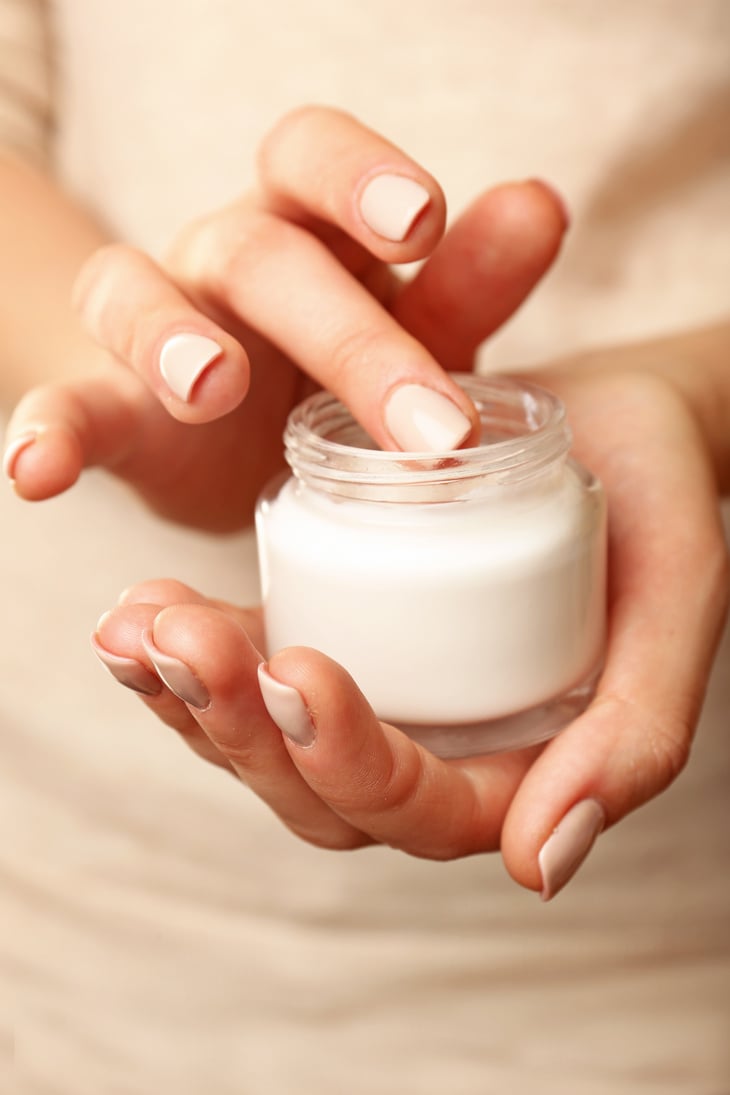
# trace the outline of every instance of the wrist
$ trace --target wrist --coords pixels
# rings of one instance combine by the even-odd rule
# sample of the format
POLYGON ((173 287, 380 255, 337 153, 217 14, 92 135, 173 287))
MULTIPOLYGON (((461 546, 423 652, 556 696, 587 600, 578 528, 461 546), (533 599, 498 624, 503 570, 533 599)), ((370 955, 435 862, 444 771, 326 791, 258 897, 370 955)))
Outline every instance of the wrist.
POLYGON ((706 445, 720 493, 730 494, 730 346, 730 321, 643 342, 593 351, 560 361, 550 373, 575 375, 592 371, 649 373, 662 379, 678 393, 696 421, 706 445))
POLYGON ((720 491, 724 494, 730 493, 730 371, 727 366, 730 359, 730 323, 723 323, 683 333, 647 343, 638 348, 638 365, 663 377, 670 382, 683 398, 697 421, 708 448, 720 491))

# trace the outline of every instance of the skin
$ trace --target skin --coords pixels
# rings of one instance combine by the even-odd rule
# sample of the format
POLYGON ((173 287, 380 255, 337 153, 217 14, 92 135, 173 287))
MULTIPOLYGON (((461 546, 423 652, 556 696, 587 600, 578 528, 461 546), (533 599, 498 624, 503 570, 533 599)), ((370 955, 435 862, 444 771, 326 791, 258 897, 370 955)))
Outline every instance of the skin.
MULTIPOLYGON (((22 187, 27 202, 38 201, 47 233, 64 223, 67 239, 49 293, 63 344, 83 366, 81 378, 41 384, 22 398, 10 422, 9 441, 38 432, 13 462, 14 487, 23 498, 41 500, 70 487, 85 466, 100 464, 132 483, 153 508, 172 519, 221 531, 248 521, 260 487, 281 467, 281 434, 288 411, 317 384, 334 390, 384 448, 395 448, 382 413, 387 396, 401 383, 424 383, 452 399, 474 422, 474 411, 447 372, 471 368, 476 350, 526 298, 557 256, 567 224, 561 200, 547 185, 533 180, 486 190, 444 235, 445 203, 437 183, 404 154, 345 114, 308 107, 284 118, 262 145, 257 192, 187 227, 163 267, 123 244, 99 245, 101 232, 75 210, 77 232, 68 228, 65 199, 40 177, 22 187), (429 191, 430 202, 401 243, 378 237, 359 216, 358 194, 379 171, 410 175, 429 191), (214 337, 224 349, 184 403, 166 388, 158 367, 160 345, 181 329, 214 337), (73 279, 76 312, 103 352, 93 346, 56 298, 73 279), (413 281, 401 284, 392 265, 425 259, 413 281)), ((188 668, 207 699, 194 707, 163 686, 142 700, 206 760, 229 770, 262 797, 294 832, 317 845, 340 850, 381 841, 415 855, 441 859, 500 849, 512 877, 529 889, 541 889, 537 853, 571 807, 588 797, 599 800, 611 825, 670 784, 687 760, 726 607, 729 577, 717 499, 730 482, 730 382, 727 378, 728 325, 651 343, 618 347, 542 366, 531 378, 557 392, 567 404, 577 454, 605 483, 610 515, 609 645, 606 666, 591 708, 546 746, 495 757, 444 762, 378 720, 345 670, 316 651, 299 648, 271 653, 267 666, 273 678, 298 690, 315 726, 315 744, 305 748, 287 739, 266 713, 255 673, 266 652, 259 611, 216 602, 171 580, 147 581, 128 591, 99 625, 97 640, 106 651, 133 659, 156 677, 143 636, 188 668)), ((15 376, 33 376, 22 337, 11 342, 15 376)), ((29 169, 9 163, 4 185, 13 185, 29 169)))

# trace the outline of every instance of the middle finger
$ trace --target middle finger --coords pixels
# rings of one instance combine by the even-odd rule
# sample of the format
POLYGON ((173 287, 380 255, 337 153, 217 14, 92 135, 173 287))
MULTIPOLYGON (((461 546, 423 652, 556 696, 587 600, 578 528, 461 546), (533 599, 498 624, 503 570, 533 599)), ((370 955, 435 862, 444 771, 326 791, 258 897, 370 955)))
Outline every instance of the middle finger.
POLYGON ((386 450, 441 451, 457 447, 478 435, 477 413, 470 400, 417 340, 407 333, 341 264, 321 241, 305 230, 242 202, 198 225, 176 256, 189 294, 222 304, 242 323, 258 332, 347 405, 376 443, 386 450))

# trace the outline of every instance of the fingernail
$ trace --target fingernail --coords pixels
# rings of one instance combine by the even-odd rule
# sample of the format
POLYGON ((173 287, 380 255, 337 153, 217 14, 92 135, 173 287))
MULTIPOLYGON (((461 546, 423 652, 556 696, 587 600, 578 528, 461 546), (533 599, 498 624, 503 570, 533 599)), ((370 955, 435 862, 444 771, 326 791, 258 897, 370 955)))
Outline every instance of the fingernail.
POLYGON ((556 895, 574 875, 587 856, 605 824, 605 813, 600 804, 592 799, 586 799, 571 808, 539 851, 538 859, 543 885, 541 896, 544 901, 548 901, 556 895))
POLYGON ((313 745, 315 734, 313 722, 302 697, 297 690, 274 679, 262 662, 258 668, 258 676, 261 693, 267 710, 271 718, 285 736, 300 746, 307 747, 313 745))
POLYGON ((210 696, 204 685, 194 674, 191 669, 180 660, 161 651, 155 644, 150 631, 145 631, 142 636, 142 643, 157 673, 169 690, 185 703, 201 711, 210 705, 210 696))
POLYGON ((96 633, 91 636, 92 649, 103 665, 118 682, 128 688, 140 694, 147 695, 156 695, 160 693, 162 686, 160 680, 151 673, 139 662, 135 659, 113 654, 102 646, 96 633))
POLYGON ((15 478, 15 465, 20 454, 37 440, 38 435, 37 431, 26 431, 9 443, 5 450, 3 461, 3 471, 6 477, 12 482, 15 478))
POLYGON ((404 176, 389 174, 381 174, 370 180, 361 193, 359 202, 362 218, 371 230, 382 237, 394 242, 400 242, 405 239, 417 218, 430 202, 430 195, 423 186, 411 178, 404 176))
POLYGON ((222 347, 213 339, 197 334, 181 333, 173 336, 166 341, 162 348, 160 356, 160 373, 172 392, 185 402, 189 401, 194 385, 209 365, 224 353, 222 347))
POLYGON ((435 390, 416 384, 404 384, 394 390, 385 404, 384 416, 387 428, 400 449, 407 452, 439 452, 455 449, 465 440, 472 428, 471 422, 451 400, 435 390))

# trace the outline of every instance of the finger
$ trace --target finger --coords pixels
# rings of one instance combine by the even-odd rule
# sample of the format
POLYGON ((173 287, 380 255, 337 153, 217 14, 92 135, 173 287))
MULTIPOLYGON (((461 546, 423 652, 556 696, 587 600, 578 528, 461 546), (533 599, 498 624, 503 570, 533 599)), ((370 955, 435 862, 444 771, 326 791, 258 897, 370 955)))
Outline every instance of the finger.
POLYGON ((226 613, 242 627, 255 647, 263 651, 265 647, 265 638, 261 606, 254 608, 243 608, 215 598, 209 598, 182 582, 172 579, 151 579, 136 583, 123 591, 118 600, 119 606, 142 604, 155 604, 160 609, 164 607, 185 604, 212 606, 226 613))
POLYGON ((102 616, 91 639, 92 649, 102 664, 116 681, 140 696, 162 722, 174 729, 187 746, 208 762, 233 772, 232 767, 201 729, 184 703, 165 686, 159 677, 143 645, 142 636, 151 627, 160 609, 158 605, 139 602, 129 606, 117 607, 102 616))
POLYGON ((84 468, 96 465, 117 466, 127 457, 136 445, 145 421, 149 395, 136 376, 121 369, 78 381, 32 389, 18 404, 8 425, 5 441, 4 471, 20 496, 28 500, 40 500, 57 494, 71 486, 84 468))
POLYGON ((407 283, 393 301, 392 314, 446 367, 463 370, 471 369, 476 348, 514 313, 555 261, 569 222, 563 201, 546 183, 533 180, 497 186, 479 197, 455 223, 413 280, 407 283))
POLYGON ((715 485, 696 426, 671 388, 650 376, 609 377, 602 385, 566 386, 565 391, 582 454, 601 472, 607 492, 610 518, 610 628, 607 659, 596 699, 588 711, 549 745, 521 785, 504 826, 503 851, 506 865, 515 878, 549 898, 571 877, 603 825, 612 824, 665 788, 679 774, 687 759, 727 602, 727 554, 719 523, 715 485))
POLYGON ((147 256, 126 245, 111 245, 98 250, 82 268, 74 288, 74 303, 89 332, 97 342, 138 373, 173 417, 186 422, 206 422, 221 417, 236 407, 245 396, 249 382, 249 365, 245 351, 234 338, 195 307, 162 270, 147 256))
POLYGON ((293 111, 282 118, 263 142, 259 157, 262 208, 287 218, 320 234, 348 268, 360 274, 375 257, 386 263, 408 262, 427 256, 443 233, 446 211, 443 193, 434 179, 401 150, 345 112, 319 106, 310 106, 293 111))
MULTIPOLYGON (((234 414, 219 422, 198 425, 193 432, 170 416, 139 377, 123 365, 111 362, 94 376, 34 389, 21 400, 12 416, 5 438, 4 471, 19 496, 31 502, 51 497, 72 486, 85 467, 103 466, 133 486, 140 497, 161 516, 217 532, 243 527, 256 499, 256 481, 264 481, 280 468, 280 444, 272 433, 270 445, 260 446, 252 458, 264 468, 258 479, 234 474, 210 477, 209 468, 222 460, 229 466, 241 436, 241 423, 234 414)), ((258 406, 254 400, 247 408, 254 417, 258 406)), ((275 402, 283 403, 289 395, 279 392, 275 402)))
POLYGON ((295 225, 240 204, 197 225, 188 235, 186 247, 176 255, 181 282, 220 302, 245 325, 257 331, 346 404, 376 442, 383 448, 436 452, 457 447, 478 435, 478 415, 470 400, 414 337, 408 335, 385 309, 336 260, 320 240, 295 225))
POLYGON ((280 734, 267 714, 257 682, 257 667, 263 659, 234 616, 206 604, 186 604, 166 607, 157 614, 141 642, 157 674, 186 707, 202 731, 240 777, 296 833, 312 843, 329 848, 353 848, 368 842, 366 837, 335 815, 300 778, 283 745, 280 734))
POLYGON ((345 820, 374 839, 422 857, 446 859, 498 848, 502 821, 513 792, 535 752, 528 750, 500 757, 448 763, 435 757, 394 728, 380 723, 346 671, 319 652, 299 647, 278 652, 260 672, 262 693, 272 717, 282 731, 291 758, 307 784, 345 820))

